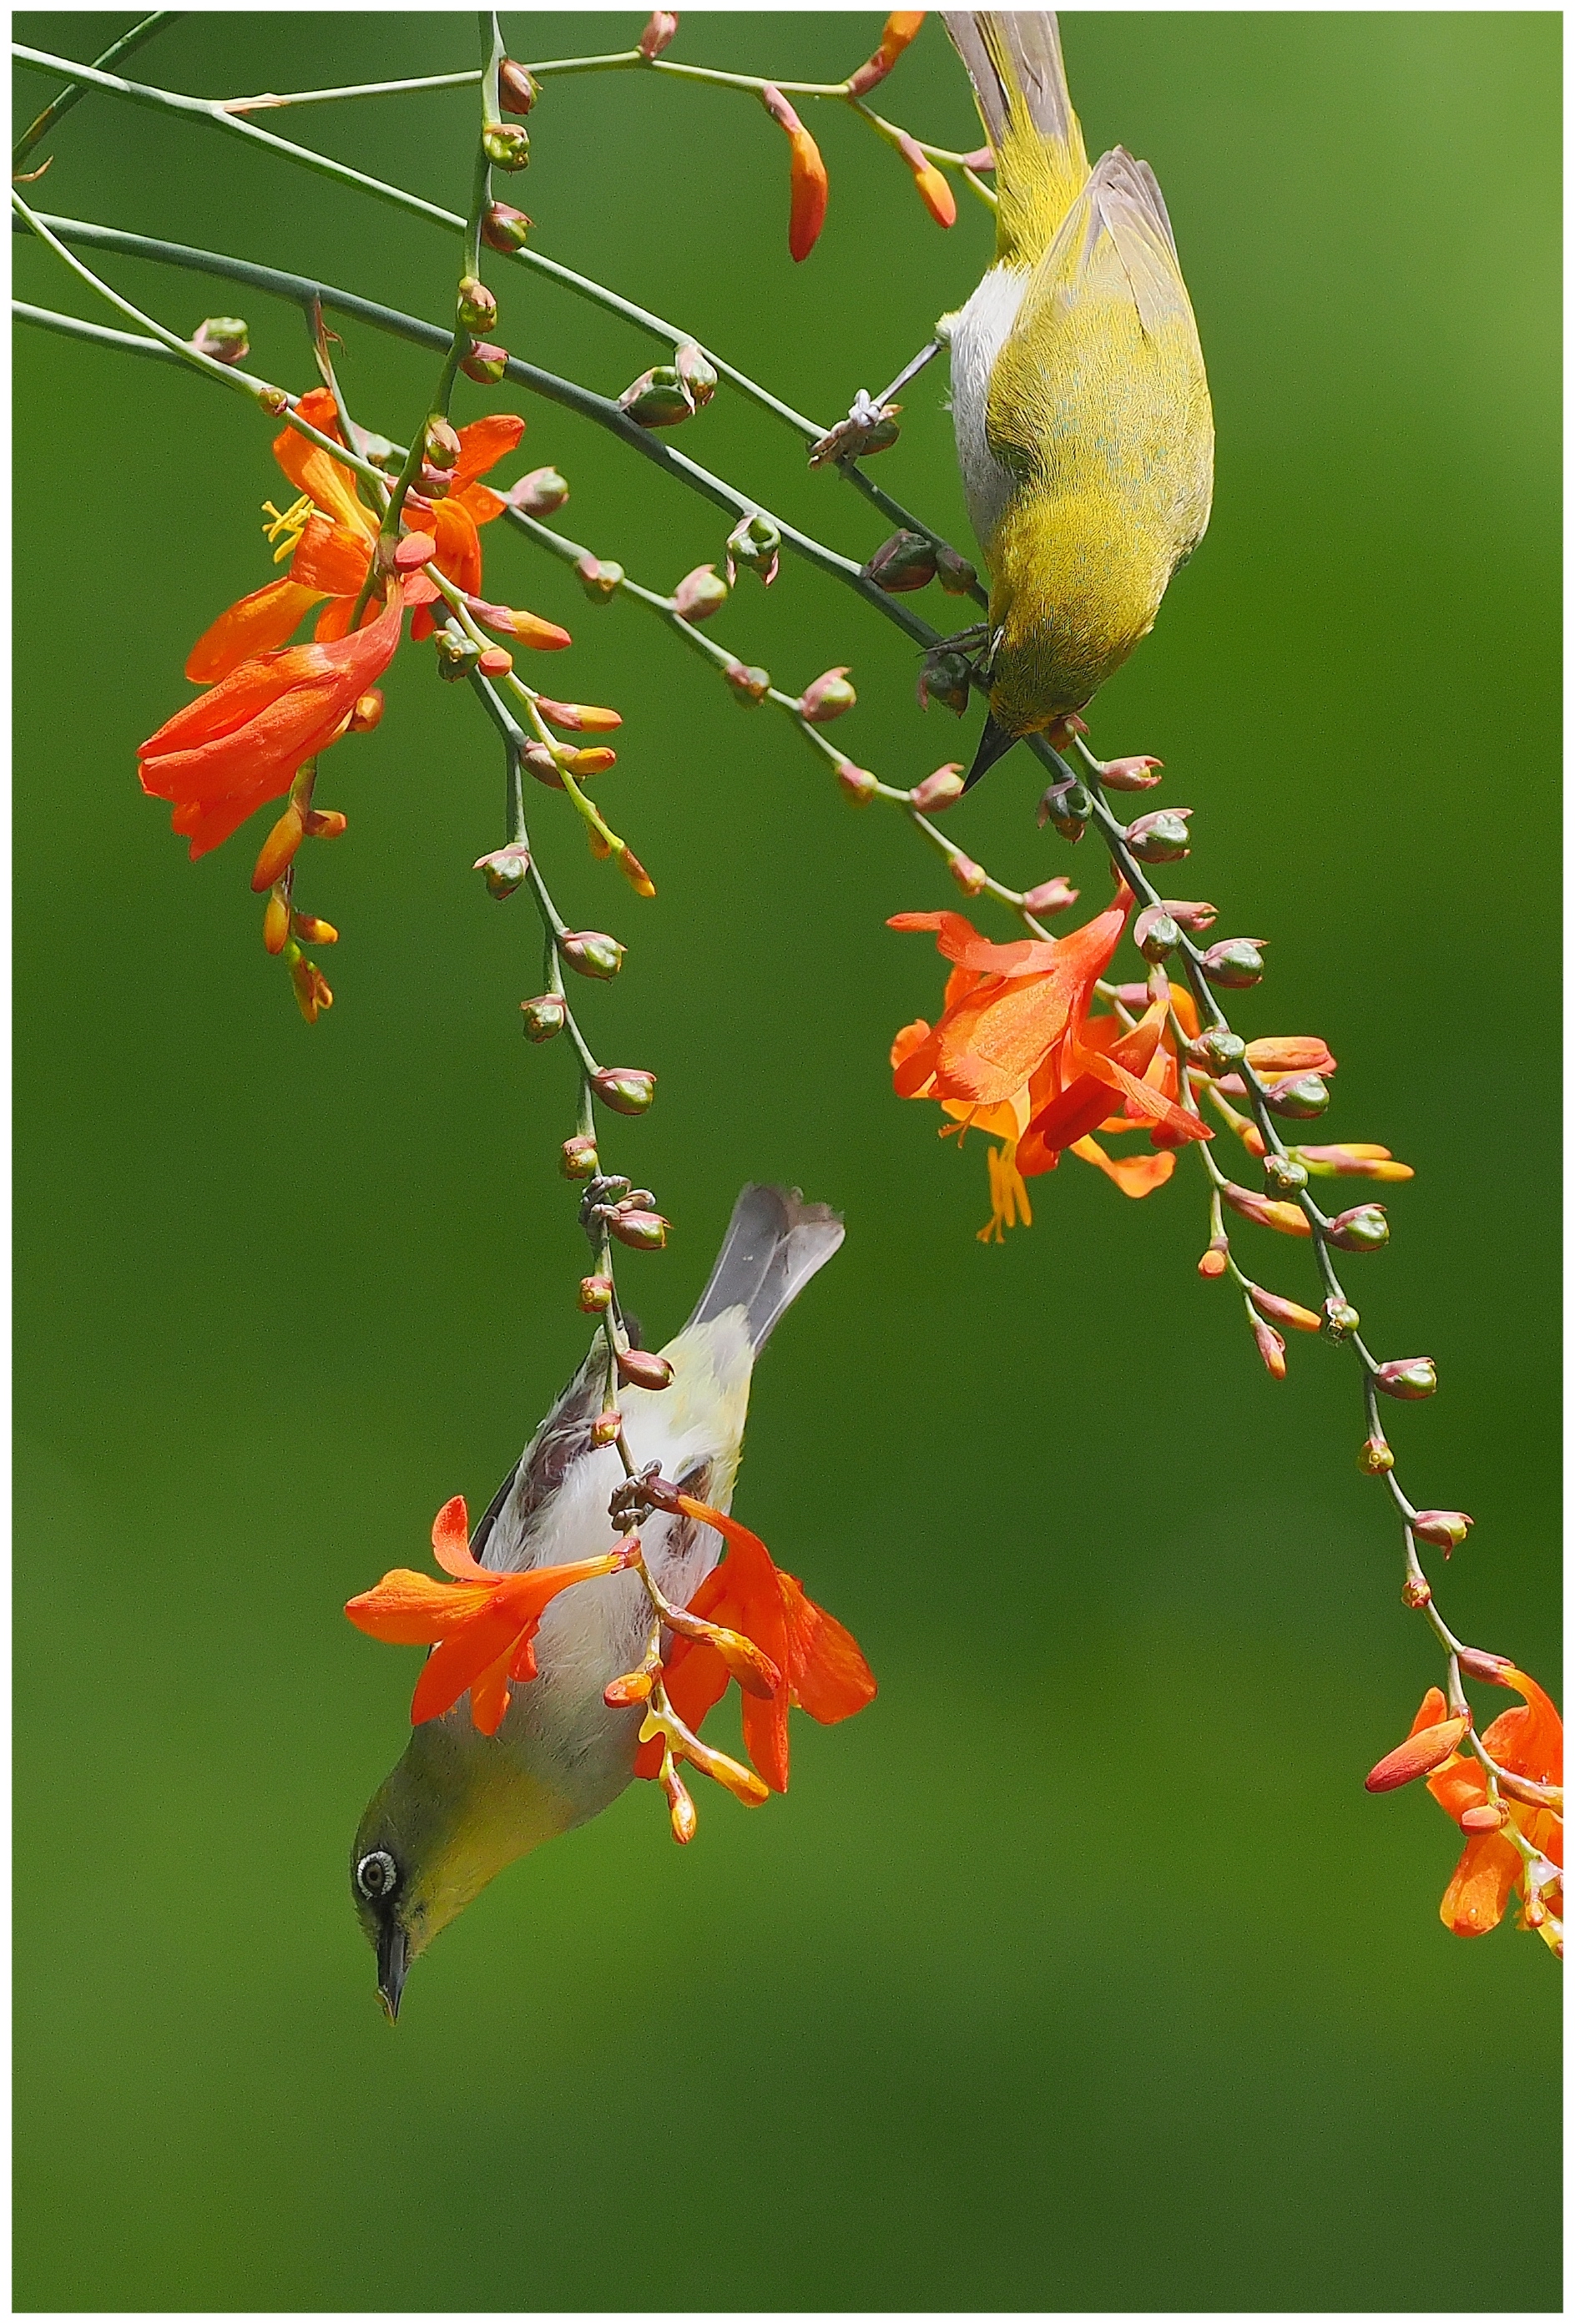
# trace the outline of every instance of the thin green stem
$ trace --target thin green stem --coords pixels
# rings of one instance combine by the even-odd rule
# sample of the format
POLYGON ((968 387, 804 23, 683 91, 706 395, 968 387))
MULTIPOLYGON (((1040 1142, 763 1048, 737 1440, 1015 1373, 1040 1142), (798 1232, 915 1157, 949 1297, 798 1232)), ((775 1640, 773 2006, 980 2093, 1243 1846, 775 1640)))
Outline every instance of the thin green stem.
MULTIPOLYGON (((25 160, 87 93, 90 83, 86 78, 73 82, 33 119, 13 150, 13 176, 18 175, 25 160)), ((92 70, 107 70, 141 49, 158 32, 179 20, 179 12, 154 12, 131 27, 93 61, 92 70)))
POLYGON ((250 97, 240 97, 219 101, 220 109, 236 115, 261 110, 323 104, 344 100, 461 88, 476 85, 482 77, 479 68, 452 73, 286 93, 267 92, 250 97))

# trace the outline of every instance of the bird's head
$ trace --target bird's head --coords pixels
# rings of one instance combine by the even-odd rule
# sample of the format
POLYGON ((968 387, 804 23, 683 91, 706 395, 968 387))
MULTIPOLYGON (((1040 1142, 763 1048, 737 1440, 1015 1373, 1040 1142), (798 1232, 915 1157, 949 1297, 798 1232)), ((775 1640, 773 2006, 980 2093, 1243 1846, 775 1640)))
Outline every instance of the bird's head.
POLYGON ((396 2017, 408 1966, 501 1868, 569 1826, 572 1812, 521 1765, 502 1732, 489 1738, 475 1731, 464 1703, 453 1713, 413 1729, 404 1754, 368 1803, 357 1829, 351 1858, 351 1891, 358 1917, 376 1958, 378 1993, 390 2021, 396 2017))

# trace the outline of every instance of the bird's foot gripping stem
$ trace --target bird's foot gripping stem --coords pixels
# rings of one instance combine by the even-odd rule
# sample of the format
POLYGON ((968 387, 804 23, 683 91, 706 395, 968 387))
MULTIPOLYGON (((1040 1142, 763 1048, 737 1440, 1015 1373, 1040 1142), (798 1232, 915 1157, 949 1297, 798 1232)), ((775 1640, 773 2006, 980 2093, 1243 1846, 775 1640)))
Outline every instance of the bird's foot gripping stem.
POLYGON ((897 418, 902 407, 894 401, 902 389, 929 364, 947 342, 940 336, 933 337, 878 396, 873 398, 862 389, 857 392, 847 417, 811 447, 808 464, 813 467, 868 456, 888 448, 899 438, 897 418))

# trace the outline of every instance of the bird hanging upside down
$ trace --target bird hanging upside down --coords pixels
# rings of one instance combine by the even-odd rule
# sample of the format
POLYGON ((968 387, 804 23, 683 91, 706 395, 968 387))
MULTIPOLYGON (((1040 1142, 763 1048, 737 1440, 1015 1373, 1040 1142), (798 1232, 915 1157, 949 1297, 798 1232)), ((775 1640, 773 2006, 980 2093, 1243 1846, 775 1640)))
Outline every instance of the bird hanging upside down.
MULTIPOLYGON (((466 1545, 463 1503, 449 1503, 433 1536, 450 1574, 511 1575, 585 1561, 598 1574, 562 1590, 539 1613, 530 1676, 481 1718, 477 1686, 439 1716, 423 1710, 419 1686, 409 1746, 363 1814, 351 1854, 352 1898, 376 1957, 379 1994, 393 2018, 410 1962, 502 1868, 549 1839, 601 1813, 634 1778, 643 1704, 605 1700, 607 1685, 639 1665, 651 1639, 652 1605, 637 1573, 618 1567, 608 1502, 625 1474, 616 1449, 592 1440, 604 1394, 607 1351, 601 1340, 532 1439, 466 1545), (449 1513, 458 1513, 458 1541, 439 1545, 449 1513)), ((844 1228, 833 1212, 777 1187, 752 1185, 741 1192, 710 1278, 689 1323, 663 1351, 673 1378, 662 1391, 627 1386, 618 1394, 625 1442, 637 1470, 653 1462, 680 1492, 726 1514, 741 1452, 754 1360, 783 1313, 842 1243, 844 1228)), ((689 1609, 722 1551, 721 1535, 689 1514, 656 1508, 639 1527, 644 1562, 672 1608, 689 1609)), ((870 1700, 876 1684, 848 1633, 811 1603, 817 1655, 828 1667, 800 1676, 792 1698, 823 1721, 844 1718, 870 1700)), ((391 1583, 422 1586, 422 1576, 393 1574, 346 1610, 375 1637, 409 1635, 374 1618, 391 1583)), ((786 1784, 784 1691, 782 1761, 760 1769, 774 1790, 786 1784)), ((440 1644, 425 1668, 431 1675, 449 1648, 440 1644)))
POLYGON ((1171 576, 1200 540, 1209 520, 1214 429, 1202 354, 1164 203, 1151 169, 1117 146, 1090 169, 1066 79, 1054 14, 949 12, 942 19, 968 73, 996 164, 996 260, 964 308, 940 327, 950 343, 956 441, 968 512, 992 579, 987 649, 989 712, 967 784, 974 784, 1015 740, 1080 710, 1152 627, 1171 576))

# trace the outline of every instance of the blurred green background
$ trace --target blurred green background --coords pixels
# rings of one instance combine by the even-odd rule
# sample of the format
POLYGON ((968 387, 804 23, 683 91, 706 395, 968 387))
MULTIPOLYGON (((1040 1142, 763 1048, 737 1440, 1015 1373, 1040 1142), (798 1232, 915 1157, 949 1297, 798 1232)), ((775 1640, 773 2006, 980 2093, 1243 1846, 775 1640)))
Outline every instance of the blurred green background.
MULTIPOLYGON (((431 1513, 449 1493, 483 1503, 577 1357, 579 1245, 555 1143, 571 1127, 570 1059, 516 1032, 518 999, 537 988, 529 908, 490 903, 468 867, 502 835, 497 756, 464 695, 402 655, 386 716, 325 763, 321 796, 352 825, 336 849, 310 850, 303 898, 343 930, 327 1019, 300 1022, 246 889, 261 824, 196 867, 136 784, 134 749, 184 697, 191 640, 226 603, 265 579, 269 429, 199 379, 29 333, 20 335, 17 435, 17 2056, 18 2305, 32 2308, 1536 2309, 1557 2306, 1556 1973, 1542 1946, 1508 1930, 1470 1945, 1441 1929, 1456 1835, 1422 1793, 1362 1793, 1440 1669, 1399 1601, 1399 1543, 1357 1444, 1355 1367, 1315 1342, 1293 1345, 1285 1385, 1263 1372, 1229 1295, 1194 1271, 1207 1231, 1198 1172, 1140 1205, 1070 1161, 1034 1186, 1036 1225, 986 1250, 984 1158, 937 1142, 933 1111, 892 1098, 888 1042, 908 1018, 934 1014, 940 965, 885 915, 957 902, 939 863, 895 816, 853 815, 790 727, 747 713, 635 608, 596 609, 504 527, 487 535, 489 588, 564 621, 553 687, 626 719, 599 793, 662 891, 641 904, 585 851, 566 802, 533 793, 534 835, 570 918, 631 944, 621 982, 584 1011, 604 1055, 656 1068, 662 1099, 646 1122, 616 1126, 607 1160, 656 1188, 677 1223, 624 1276, 658 1340, 692 1300, 738 1184, 788 1178, 843 1208, 846 1251, 787 1324, 759 1379, 739 1507, 869 1652, 883 1684, 852 1725, 800 1729, 790 1800, 755 1815, 703 1798, 701 1839, 672 1848, 659 1801, 636 1786, 601 1821, 503 1877, 413 1974, 396 2033, 346 1895, 347 1849, 364 1797, 401 1747, 414 1657, 370 1646, 338 1609, 390 1564, 422 1559, 431 1513)), ((1435 1404, 1394 1415, 1404 1475, 1421 1502, 1460 1504, 1478 1521, 1441 1569, 1450 1618, 1557 1681, 1558 20, 1553 14, 1071 14, 1064 44, 1091 152, 1117 142, 1150 159, 1165 188, 1207 350, 1219 432, 1218 508, 1205 547, 1096 710, 1106 752, 1153 751, 1196 834, 1181 884, 1273 940, 1246 1032, 1321 1032, 1342 1060, 1330 1134, 1381 1139, 1416 1165, 1387 1255, 1350 1266, 1383 1355, 1436 1356, 1435 1404)), ((610 281, 721 348, 827 424, 960 302, 987 262, 979 206, 943 236, 856 122, 813 107, 832 180, 825 235, 801 268, 784 251, 785 153, 751 102, 628 76, 560 81, 542 97, 522 198, 545 252, 610 281)), ((53 139, 36 199, 445 313, 456 247, 439 233, 202 130, 90 97, 53 139)), ((712 632, 791 687, 849 661, 861 694, 837 738, 903 782, 967 753, 975 723, 920 717, 913 655, 889 627, 791 558, 712 632)), ((205 95, 384 78, 471 61, 462 14, 194 14, 127 69, 205 95)), ((556 409, 531 404, 519 466, 560 465, 574 486, 562 522, 637 577, 668 586, 723 540, 705 505, 556 409)), ((467 91, 267 116, 270 124, 461 208, 474 100, 467 91)), ((678 440, 852 555, 886 528, 727 392, 678 440)), ((518 351, 613 393, 660 352, 593 309, 501 262, 499 337, 518 351)), ((876 15, 691 15, 677 56, 784 78, 839 78, 874 45, 876 15)), ((1105 894, 1103 865, 1032 819, 1040 777, 1014 757, 951 826, 987 863, 1024 884, 1066 869, 1105 894)), ((124 261, 116 283, 181 330, 237 307, 250 319, 256 369, 310 382, 306 340, 290 309, 124 261)), ((939 372, 912 390, 888 488, 963 531, 939 372)), ((347 327, 342 376, 361 420, 401 436, 424 401, 430 358, 347 327)), ((965 86, 932 21, 882 95, 885 110, 932 138, 974 142, 965 86)), ((511 16, 523 59, 628 45, 637 17, 511 16)), ((33 14, 21 37, 88 58, 127 16, 33 14)), ((18 289, 41 303, 94 308, 45 251, 19 247, 18 289)), ((1241 1230, 1269 1279, 1305 1296, 1305 1251, 1241 1230)), ((461 383, 457 416, 514 406, 461 383)), ((54 84, 19 75, 26 120, 54 84)))

